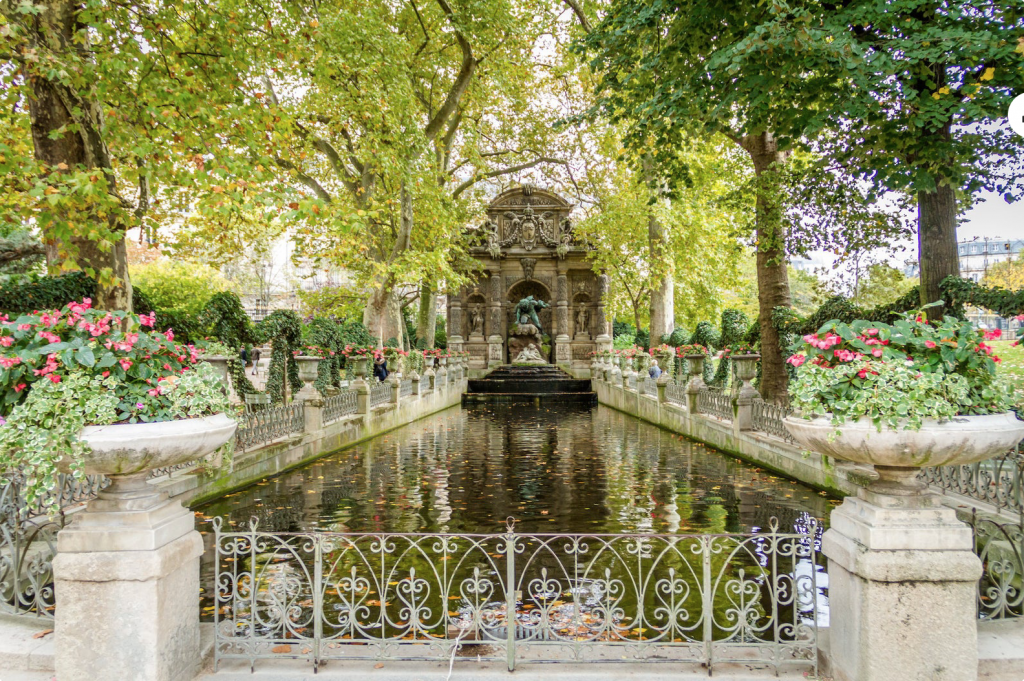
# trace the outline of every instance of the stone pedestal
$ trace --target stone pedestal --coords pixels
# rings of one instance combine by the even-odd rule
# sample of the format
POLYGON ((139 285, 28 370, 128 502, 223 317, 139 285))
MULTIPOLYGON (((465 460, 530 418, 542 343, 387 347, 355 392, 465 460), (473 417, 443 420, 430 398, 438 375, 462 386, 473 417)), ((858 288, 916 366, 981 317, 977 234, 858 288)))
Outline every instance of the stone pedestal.
POLYGON ((569 370, 571 366, 572 359, 571 344, 571 340, 569 336, 564 334, 556 337, 554 341, 555 347, 555 363, 563 367, 564 369, 569 370))
POLYGON ((53 562, 57 607, 55 621, 55 669, 60 681, 92 681, 103 679, 142 681, 190 681, 201 666, 199 627, 199 558, 203 552, 202 538, 194 528, 194 515, 175 501, 168 501, 166 494, 146 496, 140 492, 140 497, 100 498, 89 503, 87 510, 76 515, 72 523, 58 534, 58 553, 53 562))
POLYGON ((954 510, 943 507, 935 495, 893 496, 862 490, 832 512, 830 529, 825 533, 821 547, 829 562, 831 673, 836 681, 975 681, 978 668, 976 608, 976 587, 983 568, 972 550, 971 528, 956 519, 954 510))
POLYGON ((488 337, 488 356, 487 367, 492 368, 500 366, 504 363, 503 352, 503 344, 501 336, 497 335, 492 335, 488 337))

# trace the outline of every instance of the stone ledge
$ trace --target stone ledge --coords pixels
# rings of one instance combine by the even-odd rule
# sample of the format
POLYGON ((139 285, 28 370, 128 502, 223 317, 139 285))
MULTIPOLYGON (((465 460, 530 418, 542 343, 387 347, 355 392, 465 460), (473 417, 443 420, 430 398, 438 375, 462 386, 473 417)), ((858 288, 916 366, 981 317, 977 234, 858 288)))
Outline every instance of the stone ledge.
POLYGON ((188 561, 200 557, 204 552, 202 536, 194 529, 188 533, 154 550, 136 551, 112 551, 81 553, 58 553, 53 560, 54 573, 61 576, 56 581, 93 582, 106 582, 121 581, 142 582, 161 578, 177 569, 188 561))

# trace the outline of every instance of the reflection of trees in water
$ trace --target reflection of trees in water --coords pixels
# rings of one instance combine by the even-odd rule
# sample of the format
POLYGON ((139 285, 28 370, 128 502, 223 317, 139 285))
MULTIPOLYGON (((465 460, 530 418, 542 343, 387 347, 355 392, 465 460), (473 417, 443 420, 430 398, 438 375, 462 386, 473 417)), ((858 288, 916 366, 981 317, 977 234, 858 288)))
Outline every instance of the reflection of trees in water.
POLYGON ((611 409, 559 406, 492 405, 440 415, 406 427, 229 496, 201 509, 208 515, 221 515, 238 526, 256 515, 264 531, 292 531, 320 528, 342 531, 497 532, 508 515, 516 517, 523 532, 741 532, 764 527, 776 516, 783 531, 791 531, 806 513, 823 518, 829 509, 827 500, 807 489, 611 409))

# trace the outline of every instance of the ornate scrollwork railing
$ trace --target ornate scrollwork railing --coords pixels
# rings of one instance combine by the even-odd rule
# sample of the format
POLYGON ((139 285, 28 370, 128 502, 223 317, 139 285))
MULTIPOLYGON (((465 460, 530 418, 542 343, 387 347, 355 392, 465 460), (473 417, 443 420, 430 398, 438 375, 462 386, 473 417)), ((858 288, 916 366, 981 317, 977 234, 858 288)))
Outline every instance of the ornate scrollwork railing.
POLYGON ((686 405, 686 385, 684 382, 673 380, 668 383, 666 387, 665 400, 672 403, 682 405, 686 405))
POLYGON ((246 450, 304 430, 304 402, 297 401, 286 405, 280 405, 267 409, 245 413, 240 419, 240 424, 236 433, 236 447, 241 450, 246 450))
POLYGON ((766 401, 756 397, 752 404, 752 425, 754 430, 763 432, 791 443, 795 443, 795 440, 784 423, 784 419, 792 413, 792 409, 786 406, 766 401))
POLYGON ((658 392, 657 381, 649 376, 645 376, 640 383, 640 394, 645 395, 652 395, 657 397, 658 392))
POLYGON ((984 570, 978 585, 978 618, 983 619, 1011 619, 1024 617, 1024 589, 1021 585, 1024 578, 1024 513, 1015 522, 994 516, 978 513, 977 509, 972 509, 967 521, 972 527, 976 553, 981 560, 984 570))
POLYGON ((56 553, 56 535, 65 523, 64 510, 82 503, 94 497, 109 482, 104 476, 87 476, 79 478, 64 474, 59 475, 57 487, 47 496, 28 503, 23 492, 24 476, 19 470, 3 475, 8 480, 0 485, 0 613, 20 614, 51 618, 55 607, 55 593, 53 585, 52 561, 56 553), (54 503, 60 512, 49 516, 54 503))
POLYGON ((376 407, 391 402, 392 396, 392 387, 390 382, 385 381, 381 382, 379 381, 370 383, 370 407, 376 407))
POLYGON ((765 664, 777 670, 796 667, 815 671, 819 592, 815 547, 818 528, 812 519, 800 533, 781 533, 775 520, 765 532, 745 535, 583 535, 514 533, 461 535, 420 534, 262 533, 254 520, 246 530, 227 530, 217 518, 215 522, 215 585, 212 594, 216 659, 241 659, 254 666, 258 658, 301 658, 317 666, 330 659, 448 659, 459 646, 483 660, 505 660, 510 670, 520 661, 604 661, 610 657, 706 665, 709 670, 721 663, 765 664))
POLYGON ((412 396, 412 379, 403 379, 400 383, 399 397, 402 399, 412 396))
POLYGON ((923 468, 918 477, 930 485, 946 491, 965 496, 991 506, 998 512, 1005 511, 1024 515, 1024 451, 1019 444, 1016 449, 1004 455, 980 462, 965 465, 923 468))
POLYGON ((330 423, 348 415, 355 414, 358 409, 358 401, 357 392, 353 390, 344 390, 335 395, 328 397, 324 399, 323 416, 324 423, 330 423))
POLYGON ((719 387, 702 387, 698 393, 698 409, 699 413, 711 415, 726 420, 732 420, 733 416, 733 409, 730 394, 719 387))

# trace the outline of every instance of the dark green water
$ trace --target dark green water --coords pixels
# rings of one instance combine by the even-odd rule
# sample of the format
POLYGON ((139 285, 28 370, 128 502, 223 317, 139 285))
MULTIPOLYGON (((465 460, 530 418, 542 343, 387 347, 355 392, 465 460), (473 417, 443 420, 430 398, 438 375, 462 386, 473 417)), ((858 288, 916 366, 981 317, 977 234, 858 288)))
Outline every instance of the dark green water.
POLYGON ((499 405, 451 409, 197 508, 204 520, 221 515, 229 527, 240 529, 255 515, 262 531, 287 531, 496 533, 504 530, 506 517, 515 517, 518 532, 605 533, 697 533, 758 532, 777 516, 783 531, 805 527, 812 517, 823 523, 833 504, 819 492, 734 459, 709 448, 608 408, 547 404, 543 406, 499 405))

